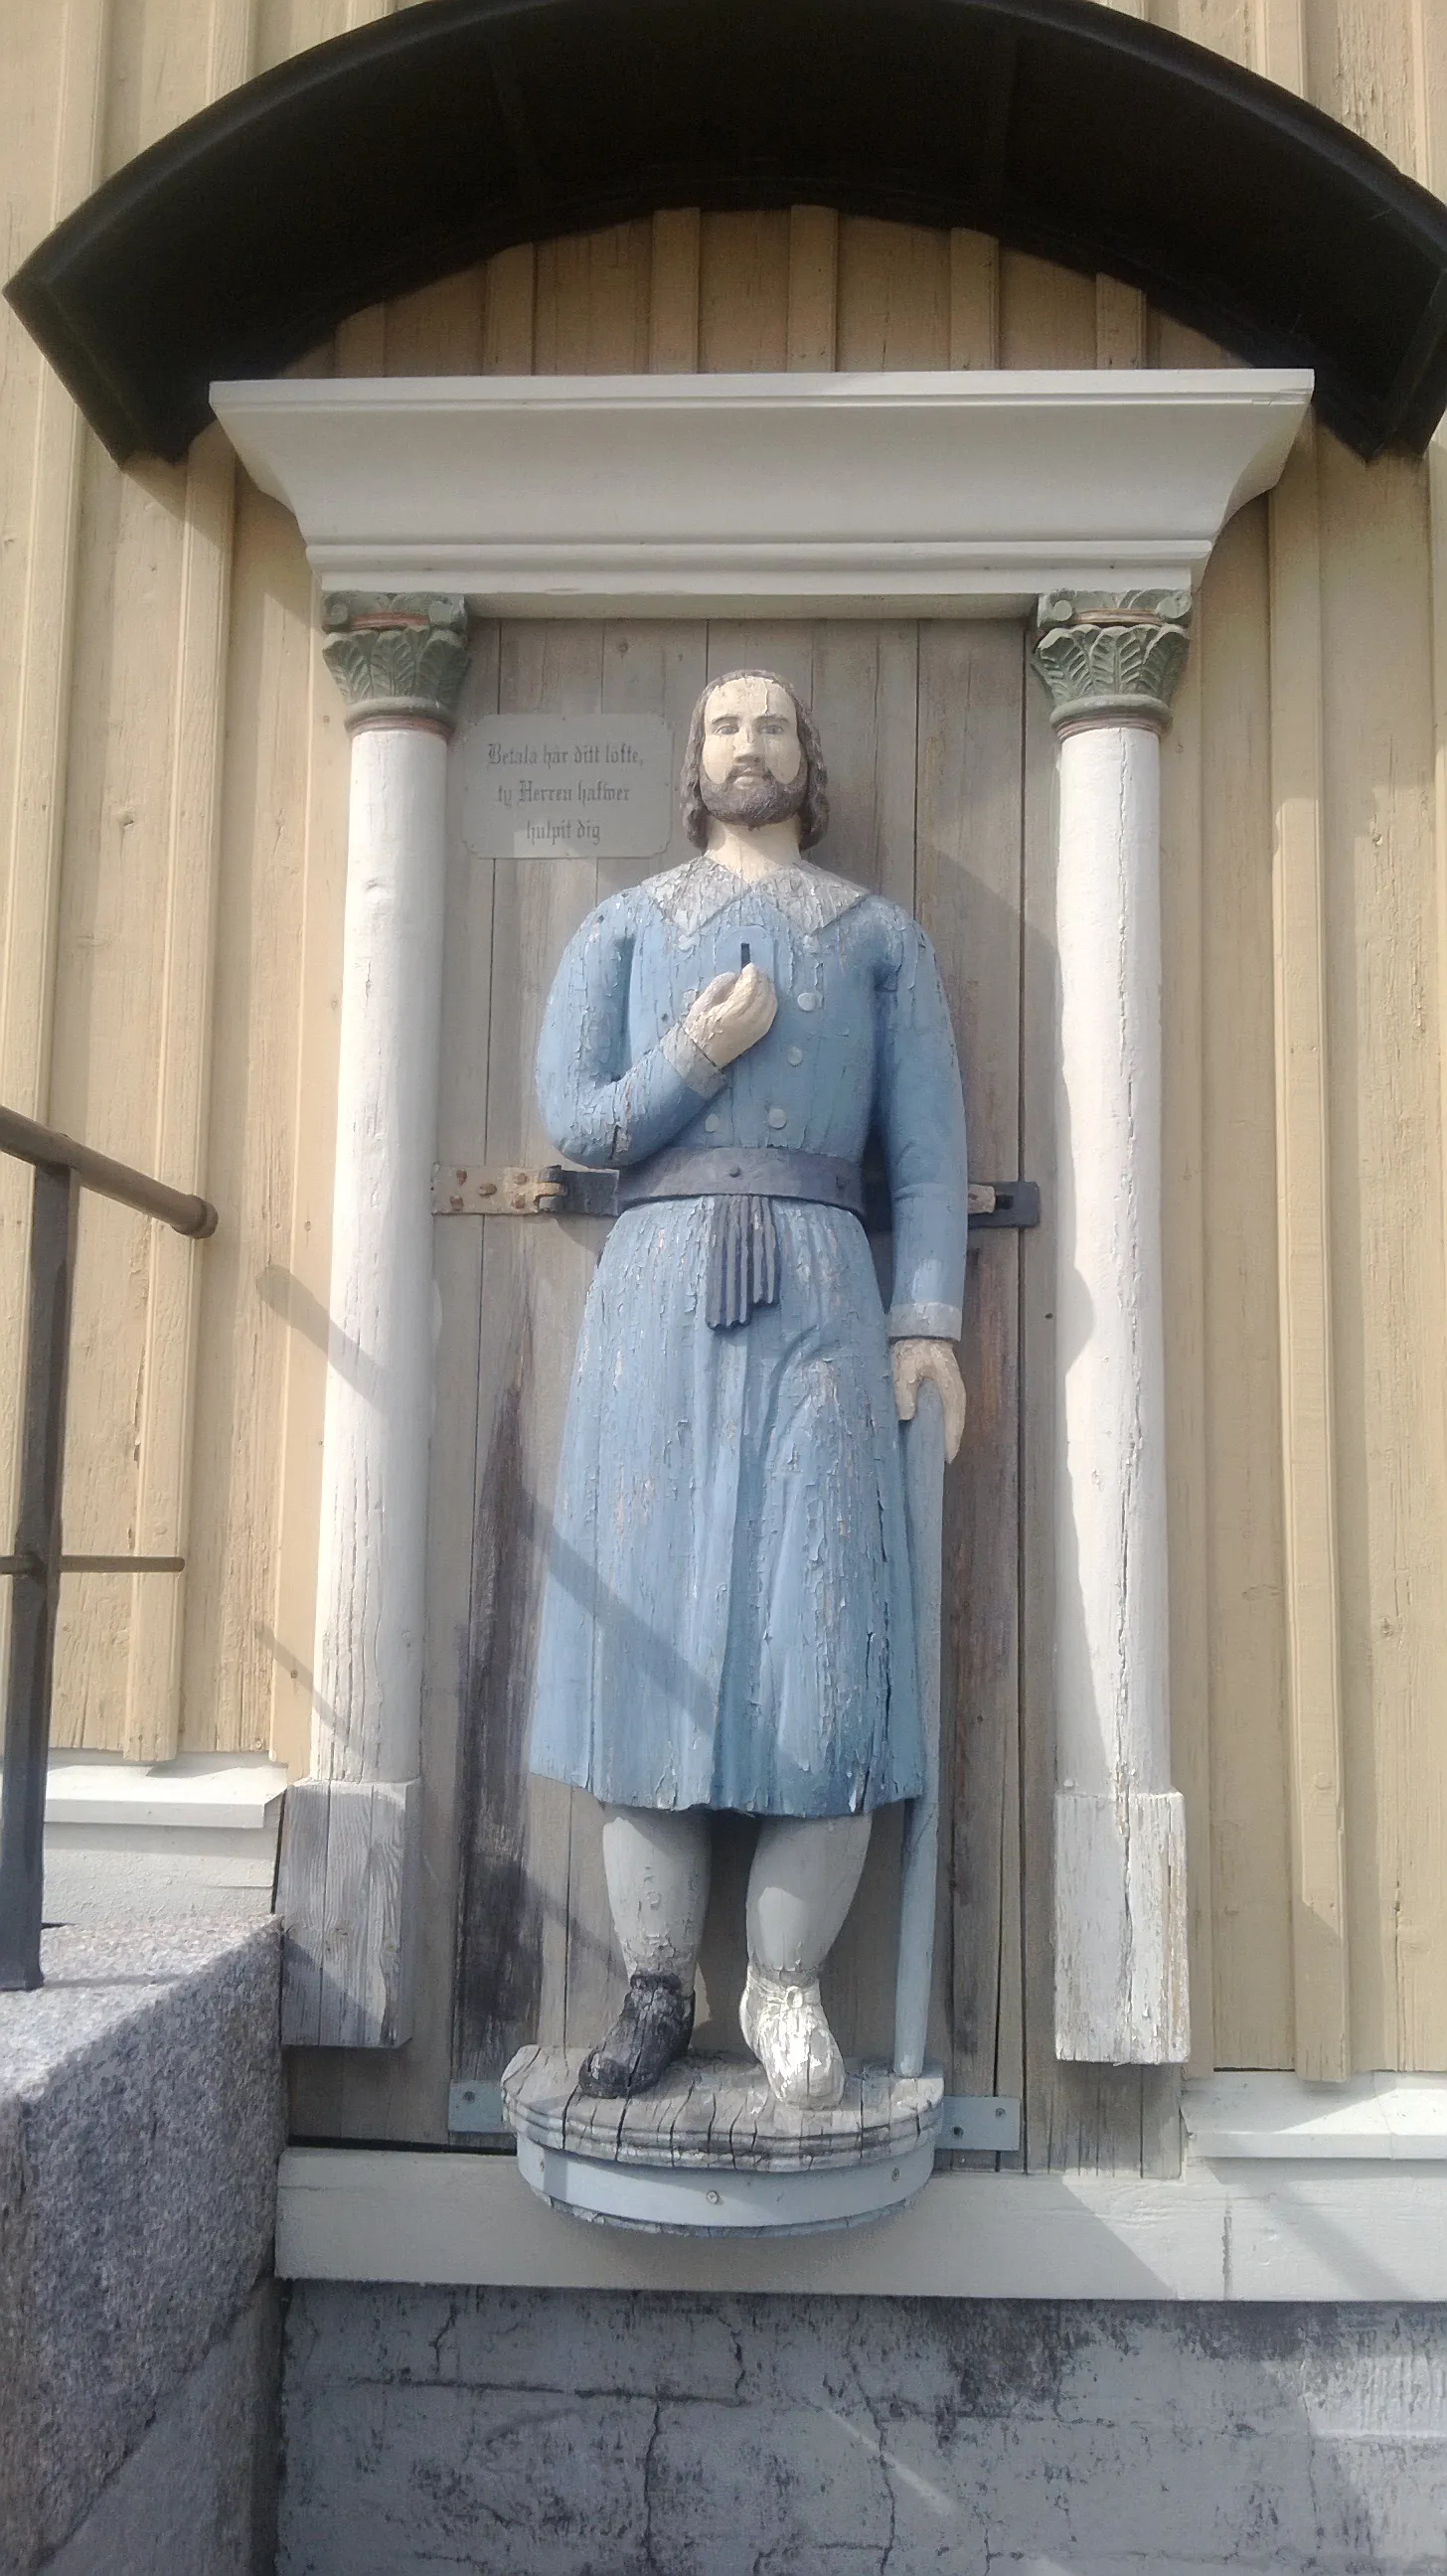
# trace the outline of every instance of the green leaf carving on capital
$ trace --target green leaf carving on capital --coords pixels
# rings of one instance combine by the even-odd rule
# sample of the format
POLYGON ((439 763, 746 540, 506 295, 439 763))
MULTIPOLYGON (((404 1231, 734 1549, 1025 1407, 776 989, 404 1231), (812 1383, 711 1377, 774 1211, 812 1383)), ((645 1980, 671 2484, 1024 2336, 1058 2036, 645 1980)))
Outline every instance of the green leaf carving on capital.
POLYGON ((1048 595, 1041 600, 1032 659, 1051 697, 1053 723, 1059 732, 1112 723, 1143 722, 1163 730, 1169 723, 1172 701, 1187 661, 1192 600, 1186 592, 1135 592, 1115 596, 1086 594, 1048 595))
POLYGON ((347 703, 347 724, 422 721, 452 729, 469 660, 467 611, 464 599, 455 595, 401 594, 329 594, 323 605, 323 655, 347 703))

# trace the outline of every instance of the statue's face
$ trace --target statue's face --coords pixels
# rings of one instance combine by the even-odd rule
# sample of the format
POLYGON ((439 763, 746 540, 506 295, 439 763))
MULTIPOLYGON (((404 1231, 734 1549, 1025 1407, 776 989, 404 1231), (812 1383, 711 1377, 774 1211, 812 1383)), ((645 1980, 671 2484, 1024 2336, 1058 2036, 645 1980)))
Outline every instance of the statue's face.
POLYGON ((724 786, 732 778, 772 776, 782 786, 792 786, 801 776, 805 764, 792 698, 776 681, 747 676, 720 684, 706 702, 701 763, 703 781, 724 786))
POLYGON ((789 819, 801 811, 807 784, 807 762, 799 737, 796 713, 790 694, 774 680, 747 676, 720 684, 706 699, 700 765, 700 792, 706 810, 716 821, 756 827, 789 819))

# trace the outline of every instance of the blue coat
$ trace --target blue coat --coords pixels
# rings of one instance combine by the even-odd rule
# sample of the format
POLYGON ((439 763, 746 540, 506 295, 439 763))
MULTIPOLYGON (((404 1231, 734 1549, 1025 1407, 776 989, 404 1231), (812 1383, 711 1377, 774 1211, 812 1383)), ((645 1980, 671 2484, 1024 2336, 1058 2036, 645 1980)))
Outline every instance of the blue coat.
POLYGON ((547 1005, 538 1054, 538 1096, 549 1135, 577 1163, 629 1167, 667 1147, 776 1146, 858 1161, 873 1130, 884 1150, 894 1209, 894 1296, 886 1320, 864 1231, 856 1216, 828 1206, 777 1200, 778 1298, 726 1330, 708 1326, 703 1288, 711 1201, 659 1200, 626 1210, 612 1227, 586 1304, 566 1420, 540 1629, 530 1765, 617 1804, 806 1816, 858 1813, 920 1792, 922 1753, 900 1457, 887 1338, 959 1334, 968 1225, 964 1117, 954 1038, 929 939, 900 908, 805 863, 752 889, 705 856, 601 904, 568 945, 547 1005), (738 967, 743 942, 777 987, 778 1013, 768 1036, 719 1074, 681 1028, 690 1002, 715 974, 738 967))

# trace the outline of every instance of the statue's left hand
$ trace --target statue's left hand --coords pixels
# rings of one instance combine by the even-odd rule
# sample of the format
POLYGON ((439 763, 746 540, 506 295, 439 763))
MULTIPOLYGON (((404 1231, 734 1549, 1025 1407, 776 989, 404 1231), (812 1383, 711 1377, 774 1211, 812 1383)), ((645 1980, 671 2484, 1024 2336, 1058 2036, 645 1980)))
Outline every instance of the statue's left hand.
POLYGON ((903 1338, 891 1344, 893 1384, 898 1419, 905 1422, 914 1419, 918 1389, 926 1380, 936 1386, 941 1400, 946 1460, 953 1460, 961 1446, 966 1420, 966 1393, 953 1346, 945 1340, 929 1338, 903 1338))

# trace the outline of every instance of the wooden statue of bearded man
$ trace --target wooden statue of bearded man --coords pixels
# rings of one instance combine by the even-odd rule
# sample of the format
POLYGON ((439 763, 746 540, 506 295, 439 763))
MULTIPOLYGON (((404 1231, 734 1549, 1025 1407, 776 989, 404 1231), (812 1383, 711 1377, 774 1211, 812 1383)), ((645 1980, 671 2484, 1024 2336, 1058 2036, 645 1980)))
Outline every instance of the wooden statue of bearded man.
POLYGON ((819 1973, 856 1894, 875 1809, 921 1792, 923 1755, 899 1436, 925 1378, 940 1389, 949 1456, 963 1436, 964 1395, 953 1347, 960 1332, 968 1220, 964 1115, 954 1037, 929 939, 901 908, 803 860, 827 828, 826 775, 811 718, 784 680, 751 670, 711 683, 694 712, 683 775, 684 817, 697 857, 601 904, 568 945, 547 1006, 538 1057, 538 1093, 548 1133, 578 1163, 619 1168, 619 1209, 586 1304, 566 1421, 539 1646, 530 1766, 600 1799, 609 1901, 630 1984, 617 2023, 583 2063, 583 2089, 611 2096, 648 2090, 688 2044, 709 1876, 711 1811, 733 1809, 761 1819, 747 1896, 748 1973, 740 2024, 778 2099, 809 2108, 840 2099, 845 2069, 820 2001, 819 1973), (893 1295, 885 1316, 862 1220, 861 1158, 871 1137, 883 1152, 894 1214, 893 1295))

